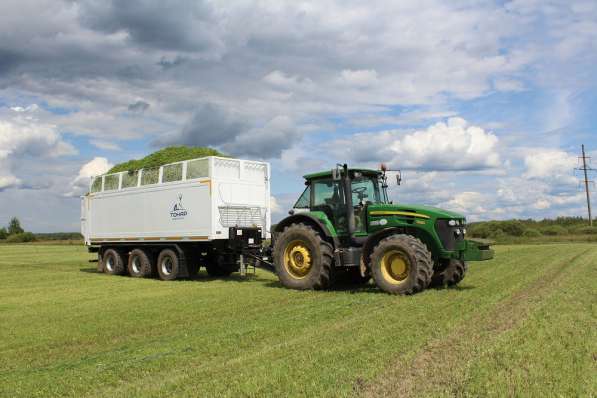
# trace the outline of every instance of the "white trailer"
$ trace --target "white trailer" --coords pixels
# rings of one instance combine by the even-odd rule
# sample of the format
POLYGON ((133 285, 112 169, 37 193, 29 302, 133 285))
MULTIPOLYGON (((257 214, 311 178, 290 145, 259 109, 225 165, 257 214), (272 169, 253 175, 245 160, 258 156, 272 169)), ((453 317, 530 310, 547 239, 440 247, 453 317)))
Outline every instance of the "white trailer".
POLYGON ((81 229, 87 246, 98 253, 98 269, 107 273, 122 274, 127 272, 133 276, 146 277, 157 272, 160 278, 168 280, 193 275, 203 264, 211 275, 226 275, 242 267, 243 255, 259 251, 263 239, 270 238, 271 213, 270 208, 270 168, 269 163, 211 156, 164 165, 158 168, 102 175, 92 178, 89 193, 81 198, 81 229))

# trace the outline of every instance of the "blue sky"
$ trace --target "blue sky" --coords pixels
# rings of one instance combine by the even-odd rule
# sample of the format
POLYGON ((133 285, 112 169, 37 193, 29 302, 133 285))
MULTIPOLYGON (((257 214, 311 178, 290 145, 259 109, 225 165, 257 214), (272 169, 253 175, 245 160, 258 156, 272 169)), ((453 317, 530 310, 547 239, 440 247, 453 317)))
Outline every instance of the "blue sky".
POLYGON ((403 170, 405 184, 390 191, 395 200, 433 205, 459 211, 473 220, 567 216, 586 216, 584 197, 573 171, 582 142, 593 156, 597 156, 597 4, 593 1, 484 1, 318 2, 126 1, 7 1, 0 3, 0 225, 17 215, 29 231, 75 231, 79 222, 79 195, 85 192, 90 175, 105 172, 112 164, 143 156, 166 145, 209 145, 233 156, 271 161, 273 173, 274 220, 282 217, 303 189, 302 174, 344 163, 375 168, 382 162, 403 170))

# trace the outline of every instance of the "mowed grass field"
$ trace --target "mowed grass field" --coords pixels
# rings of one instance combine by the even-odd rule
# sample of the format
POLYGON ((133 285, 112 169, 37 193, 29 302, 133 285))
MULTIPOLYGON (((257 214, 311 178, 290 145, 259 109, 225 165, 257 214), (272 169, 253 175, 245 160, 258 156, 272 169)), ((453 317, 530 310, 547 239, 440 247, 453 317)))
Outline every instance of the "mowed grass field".
POLYGON ((198 279, 172 282, 97 274, 84 247, 49 245, 0 245, 0 396, 263 396, 595 396, 597 392, 597 244, 570 244, 498 246, 495 260, 471 264, 469 274, 457 289, 430 289, 411 297, 396 297, 381 293, 372 285, 362 288, 341 287, 333 291, 303 292, 282 289, 274 275, 259 270, 255 277, 212 279, 202 274, 198 279))

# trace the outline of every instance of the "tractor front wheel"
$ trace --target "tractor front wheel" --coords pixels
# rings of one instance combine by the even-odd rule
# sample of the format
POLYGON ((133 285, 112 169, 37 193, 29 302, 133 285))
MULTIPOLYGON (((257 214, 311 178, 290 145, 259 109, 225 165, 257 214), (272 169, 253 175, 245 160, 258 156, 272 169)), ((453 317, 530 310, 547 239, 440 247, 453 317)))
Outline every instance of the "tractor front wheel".
POLYGON ((401 234, 388 237, 381 240, 374 249, 370 258, 370 263, 372 275, 378 287, 388 293, 395 294, 413 294, 421 291, 429 285, 433 272, 433 262, 429 251, 425 244, 415 237, 401 234))
POLYGON ((302 290, 315 289, 324 289, 330 287, 333 263, 333 253, 332 246, 321 238, 318 232, 309 226, 301 223, 294 223, 284 229, 276 240, 274 250, 274 261, 277 275, 282 285, 289 288, 302 290))

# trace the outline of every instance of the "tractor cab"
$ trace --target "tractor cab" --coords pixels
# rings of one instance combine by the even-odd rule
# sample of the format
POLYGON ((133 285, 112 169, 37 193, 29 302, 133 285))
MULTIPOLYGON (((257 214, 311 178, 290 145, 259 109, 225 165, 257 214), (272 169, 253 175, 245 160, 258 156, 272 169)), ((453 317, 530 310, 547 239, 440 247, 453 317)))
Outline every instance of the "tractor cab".
POLYGON ((324 213, 334 226, 338 236, 348 235, 351 215, 354 220, 355 233, 366 235, 367 206, 374 204, 389 204, 385 174, 381 171, 368 169, 347 169, 342 171, 335 170, 304 175, 306 188, 293 207, 291 214, 307 211, 315 211, 324 213))

